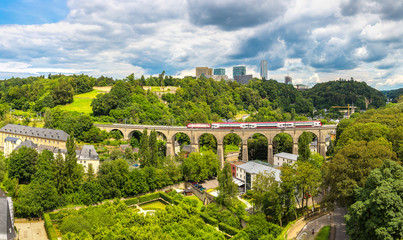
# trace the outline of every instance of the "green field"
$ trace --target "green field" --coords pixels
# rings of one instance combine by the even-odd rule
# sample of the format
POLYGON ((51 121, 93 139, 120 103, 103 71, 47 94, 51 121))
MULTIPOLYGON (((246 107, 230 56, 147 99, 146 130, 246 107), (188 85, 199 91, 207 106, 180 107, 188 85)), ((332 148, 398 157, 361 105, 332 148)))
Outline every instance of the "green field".
POLYGON ((156 210, 165 209, 166 205, 166 204, 158 200, 154 201, 144 204, 141 204, 140 207, 145 210, 156 210))
POLYGON ((91 106, 92 100, 99 94, 103 92, 98 90, 94 90, 92 91, 87 93, 76 95, 74 97, 73 103, 62 106, 60 106, 60 109, 68 111, 73 111, 85 113, 90 114, 92 113, 92 108, 91 106))

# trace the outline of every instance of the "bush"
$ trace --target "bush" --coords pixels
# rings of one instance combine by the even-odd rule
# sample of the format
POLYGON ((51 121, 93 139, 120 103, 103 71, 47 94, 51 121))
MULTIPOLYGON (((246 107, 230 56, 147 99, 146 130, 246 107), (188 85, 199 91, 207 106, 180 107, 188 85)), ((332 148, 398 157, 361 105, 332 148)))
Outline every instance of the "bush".
POLYGON ((175 203, 174 202, 173 198, 162 192, 160 193, 160 197, 166 201, 171 204, 175 203))
POLYGON ((58 239, 56 233, 56 232, 53 225, 50 217, 48 213, 45 213, 44 216, 44 220, 45 228, 47 235, 49 239, 50 240, 56 240, 58 239))
POLYGON ((139 203, 139 199, 137 198, 132 198, 122 201, 128 206, 133 205, 139 203))
POLYGON ((138 197, 139 203, 142 203, 157 199, 160 197, 160 192, 155 192, 157 193, 153 193, 151 194, 145 195, 138 197))
POLYGON ((330 231, 330 226, 323 226, 325 227, 321 228, 317 236, 316 236, 315 240, 327 240, 329 239, 330 231))
POLYGON ((236 235, 239 231, 239 230, 224 223, 220 222, 218 225, 219 229, 224 232, 232 236, 236 235))
POLYGON ((205 222, 211 225, 216 226, 217 226, 218 222, 217 220, 208 216, 208 214, 204 213, 200 213, 200 216, 204 221, 205 222))

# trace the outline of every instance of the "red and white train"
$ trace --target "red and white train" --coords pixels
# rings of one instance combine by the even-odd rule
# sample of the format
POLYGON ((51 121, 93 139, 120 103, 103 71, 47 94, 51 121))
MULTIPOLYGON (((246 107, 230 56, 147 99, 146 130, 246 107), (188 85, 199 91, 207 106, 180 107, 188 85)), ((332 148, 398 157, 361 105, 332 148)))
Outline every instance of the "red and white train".
POLYGON ((250 129, 273 128, 292 128, 317 127, 321 127, 322 123, 319 121, 297 121, 293 122, 234 122, 212 123, 211 124, 205 123, 189 123, 186 128, 200 128, 205 129, 209 128, 218 129, 250 129))

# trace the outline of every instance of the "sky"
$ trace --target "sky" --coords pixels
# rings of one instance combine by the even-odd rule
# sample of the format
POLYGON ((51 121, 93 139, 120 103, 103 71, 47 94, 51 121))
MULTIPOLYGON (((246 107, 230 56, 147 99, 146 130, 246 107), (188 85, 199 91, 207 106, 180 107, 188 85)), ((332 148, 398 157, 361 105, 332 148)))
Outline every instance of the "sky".
POLYGON ((212 0, 41 0, 0 0, 0 79, 53 74, 86 74, 97 77, 102 75, 117 78, 124 78, 132 73, 137 77, 160 74, 165 69, 166 74, 180 77, 195 75, 195 66, 206 66, 214 68, 225 68, 227 75, 232 78, 232 66, 245 65, 249 74, 259 77, 259 62, 264 59, 268 61, 269 77, 284 83, 284 75, 292 76, 294 85, 299 83, 311 86, 317 83, 352 77, 380 90, 403 88, 403 0, 212 0))

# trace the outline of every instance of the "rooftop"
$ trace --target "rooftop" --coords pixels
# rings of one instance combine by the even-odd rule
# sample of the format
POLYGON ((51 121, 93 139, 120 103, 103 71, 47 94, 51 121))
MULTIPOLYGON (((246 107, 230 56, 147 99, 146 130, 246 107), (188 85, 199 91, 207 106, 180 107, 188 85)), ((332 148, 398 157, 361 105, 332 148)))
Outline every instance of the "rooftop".
POLYGON ((274 172, 274 176, 276 181, 281 181, 280 177, 281 171, 272 167, 266 165, 253 161, 249 161, 249 162, 236 166, 239 168, 243 169, 248 173, 253 174, 257 174, 263 172, 267 172, 269 173, 274 172))
POLYGON ((27 126, 12 124, 7 124, 7 125, 0 129, 0 133, 1 132, 13 134, 28 136, 43 138, 55 140, 59 140, 66 141, 69 136, 68 134, 61 130, 50 129, 42 128, 31 127, 27 126))
POLYGON ((79 154, 78 159, 81 160, 88 159, 95 160, 99 160, 99 156, 95 149, 93 145, 84 145, 79 154))
POLYGON ((289 159, 295 161, 297 161, 299 155, 295 154, 288 153, 284 152, 280 152, 282 153, 278 153, 273 156, 275 157, 279 157, 289 159))
POLYGON ((19 139, 20 138, 11 137, 7 137, 6 136, 5 141, 14 142, 14 143, 18 141, 19 139))

